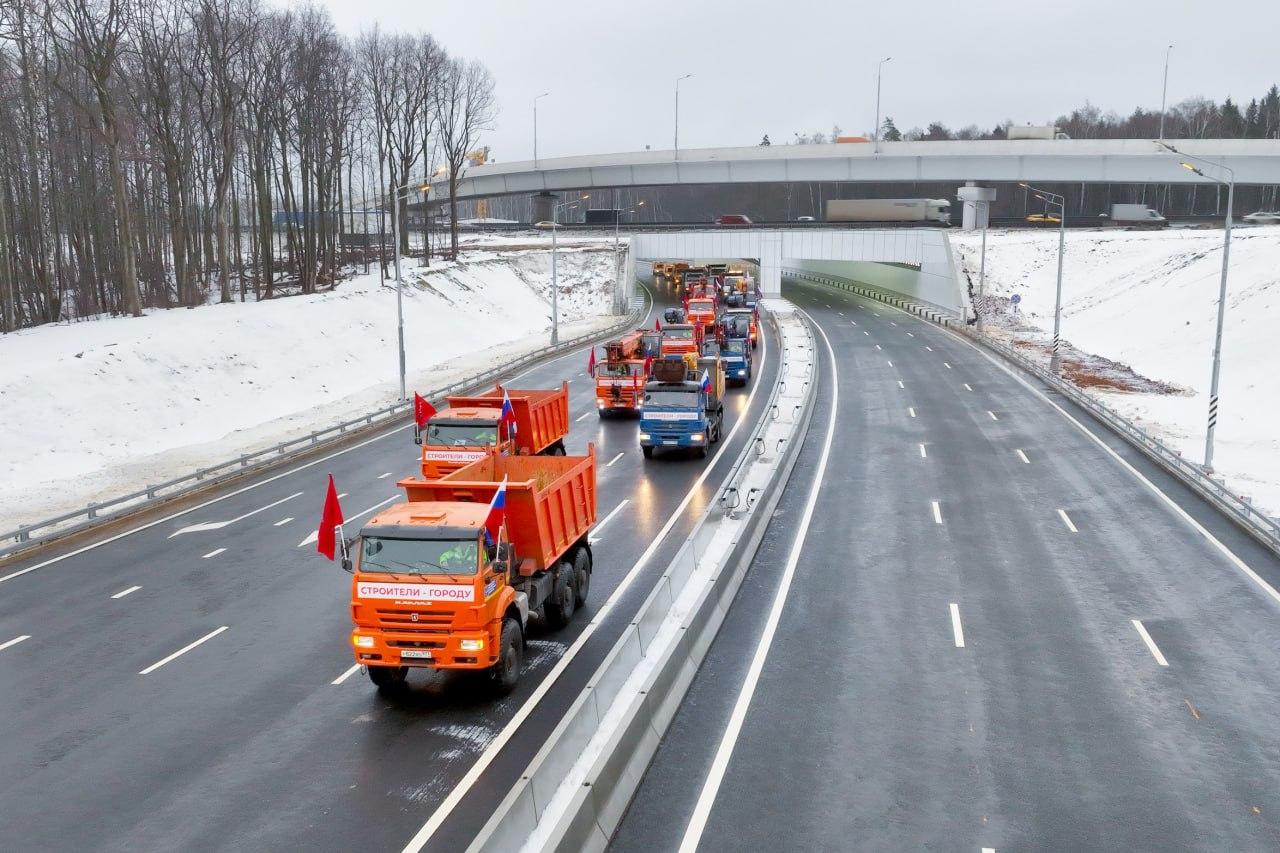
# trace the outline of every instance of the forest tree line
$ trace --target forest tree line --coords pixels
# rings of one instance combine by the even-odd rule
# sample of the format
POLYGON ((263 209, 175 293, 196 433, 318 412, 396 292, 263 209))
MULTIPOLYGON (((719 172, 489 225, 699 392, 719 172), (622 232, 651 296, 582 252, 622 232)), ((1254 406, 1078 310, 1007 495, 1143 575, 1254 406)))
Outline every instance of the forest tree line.
MULTIPOLYGON (((409 253, 407 204, 420 200, 423 177, 432 172, 455 179, 495 115, 494 82, 483 64, 451 55, 430 36, 369 31, 353 39, 338 34, 327 12, 311 5, 280 11, 255 0, 8 0, 0 5, 0 331, 104 313, 140 315, 144 308, 185 306, 314 291, 335 281, 353 249, 340 240, 342 230, 390 233, 385 200, 399 198, 399 249, 409 253)), ((372 240, 384 263, 390 249, 372 240)), ((448 237, 451 253, 457 252, 456 228, 448 237)))

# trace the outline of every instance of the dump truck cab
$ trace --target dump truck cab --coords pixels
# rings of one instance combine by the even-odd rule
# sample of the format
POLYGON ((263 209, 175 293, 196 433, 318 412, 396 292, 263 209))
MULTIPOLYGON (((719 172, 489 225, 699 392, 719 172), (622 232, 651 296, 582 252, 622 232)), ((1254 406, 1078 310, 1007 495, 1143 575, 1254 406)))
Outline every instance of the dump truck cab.
MULTIPOLYGON (((751 307, 735 308, 726 310, 724 317, 726 325, 732 323, 737 330, 746 325, 746 336, 754 350, 758 345, 759 323, 758 309, 751 307)), ((752 304, 748 300, 748 305, 752 304)))
POLYGON ((583 457, 502 457, 492 450, 484 458, 436 480, 410 478, 400 481, 408 500, 378 512, 347 546, 344 567, 352 571, 352 644, 356 662, 366 667, 371 680, 381 689, 400 686, 410 668, 489 670, 500 693, 514 688, 522 662, 524 632, 532 616, 553 627, 563 627, 586 598, 593 561, 587 535, 596 518, 594 447, 583 457), (505 480, 506 511, 495 540, 484 529, 493 498, 505 480))
POLYGON ((510 454, 515 445, 511 440, 499 441, 500 407, 477 407, 445 408, 430 418, 424 429, 418 435, 422 446, 421 465, 424 476, 441 476, 483 457, 488 450, 496 448, 499 453, 510 454))
POLYGON ((744 337, 731 337, 725 336, 720 341, 718 353, 722 361, 727 384, 744 385, 751 380, 753 369, 752 353, 748 339, 744 337))
POLYGON ((714 327, 717 317, 717 310, 716 299, 709 297, 701 296, 696 298, 692 297, 688 300, 687 309, 688 324, 700 326, 704 329, 714 327))
POLYGON ((679 356, 688 353, 698 354, 700 348, 701 334, 701 328, 688 324, 672 324, 664 327, 661 345, 661 355, 665 357, 673 355, 679 356))

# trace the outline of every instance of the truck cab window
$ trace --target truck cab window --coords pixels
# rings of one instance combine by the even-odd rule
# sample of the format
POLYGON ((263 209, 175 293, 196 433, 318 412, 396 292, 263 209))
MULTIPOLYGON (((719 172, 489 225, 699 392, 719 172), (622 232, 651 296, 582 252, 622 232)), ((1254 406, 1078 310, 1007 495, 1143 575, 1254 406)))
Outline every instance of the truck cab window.
POLYGON ((478 569, 478 540, 429 540, 365 537, 362 541, 358 570, 363 573, 411 574, 421 575, 447 575, 474 574, 478 569))
POLYGON ((467 447, 480 446, 490 446, 497 443, 497 430, 496 425, 485 423, 478 423, 474 425, 454 424, 429 424, 426 443, 430 445, 467 447))

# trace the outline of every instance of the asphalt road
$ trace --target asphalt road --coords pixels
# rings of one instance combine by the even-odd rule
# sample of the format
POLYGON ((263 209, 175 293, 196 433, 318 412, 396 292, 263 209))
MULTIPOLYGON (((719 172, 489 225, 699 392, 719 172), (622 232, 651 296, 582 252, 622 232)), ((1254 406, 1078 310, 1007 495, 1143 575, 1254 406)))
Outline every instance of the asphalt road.
POLYGON ((814 424, 782 502, 734 604, 614 839, 613 851, 694 850, 1274 850, 1280 847, 1280 620, 1280 563, 1182 487, 1056 395, 1041 396, 967 343, 922 321, 851 294, 788 282, 784 293, 810 312, 834 347, 838 398, 834 441, 809 525, 803 511, 820 464, 833 372, 825 372, 814 424), (789 585, 785 568, 797 535, 803 537, 789 585), (1092 430, 1097 441, 1069 421, 1051 400, 1092 430), (784 603, 773 623, 769 614, 781 594, 784 603))
MULTIPOLYGON (((398 498, 395 479, 417 472, 417 451, 406 428, 384 433, 328 458, 217 494, 222 500, 125 534, 90 541, 90 549, 56 551, 0 568, 0 762, 0 850, 401 850, 468 773, 477 776, 461 804, 433 835, 426 849, 460 850, 531 759, 544 737, 596 667, 702 509, 750 430, 742 429, 710 460, 641 458, 634 420, 598 420, 585 349, 545 364, 508 383, 513 387, 549 387, 571 381, 571 454, 597 443, 599 517, 629 503, 595 533, 595 570, 589 603, 563 632, 531 631, 523 681, 515 694, 495 703, 478 679, 424 672, 411 674, 409 694, 392 700, 379 695, 353 662, 348 642, 350 578, 306 541, 318 522, 327 472, 333 472, 351 531, 378 507, 398 498), (535 707, 530 698, 592 621, 591 633, 535 707), (485 753, 510 724, 506 747, 485 753), (670 518, 670 536, 651 548, 670 518), (610 598, 616 599, 603 618, 595 617, 610 598)), ((764 368, 751 387, 729 393, 727 427, 759 417, 775 374, 774 340, 766 340, 755 358, 764 368)))

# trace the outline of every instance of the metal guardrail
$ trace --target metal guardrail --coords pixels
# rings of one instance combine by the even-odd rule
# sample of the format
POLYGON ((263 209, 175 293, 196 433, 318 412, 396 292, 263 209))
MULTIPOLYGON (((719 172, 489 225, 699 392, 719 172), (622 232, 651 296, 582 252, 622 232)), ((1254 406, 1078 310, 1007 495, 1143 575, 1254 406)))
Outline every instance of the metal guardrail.
POLYGON ((1212 506, 1280 557, 1280 520, 1271 517, 1254 507, 1249 499, 1233 492, 1222 479, 1213 477, 1201 467, 1138 426, 1116 411, 1012 348, 984 334, 976 328, 960 321, 952 315, 941 314, 939 307, 909 300, 853 282, 789 269, 789 275, 830 284, 888 303, 955 330, 1030 374, 1086 411, 1209 502, 1212 506))
MULTIPOLYGON (((412 401, 406 399, 319 430, 220 462, 170 480, 146 486, 136 491, 28 524, 0 533, 0 542, 10 543, 0 546, 0 558, 118 519, 164 501, 176 499, 281 462, 303 453, 311 452, 342 439, 354 432, 363 432, 392 423, 412 411, 412 401), (84 519, 78 524, 63 526, 77 519, 84 519)), ((494 381, 501 376, 526 365, 632 327, 642 319, 646 310, 643 303, 620 321, 603 330, 579 336, 554 346, 543 347, 512 361, 463 378, 445 387, 427 392, 426 397, 439 398, 494 381)))

